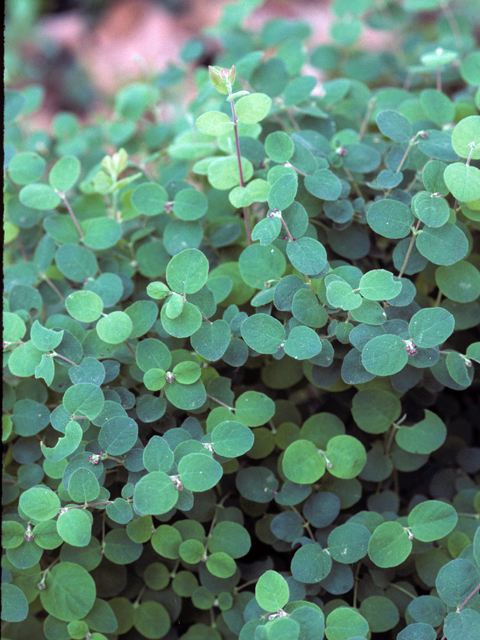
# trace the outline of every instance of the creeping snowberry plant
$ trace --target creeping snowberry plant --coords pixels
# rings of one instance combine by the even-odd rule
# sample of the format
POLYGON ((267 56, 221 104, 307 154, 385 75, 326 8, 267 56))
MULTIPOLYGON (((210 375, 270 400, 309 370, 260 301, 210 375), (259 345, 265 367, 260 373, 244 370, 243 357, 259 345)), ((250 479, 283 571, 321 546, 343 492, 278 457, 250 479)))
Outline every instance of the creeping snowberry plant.
POLYGON ((239 26, 258 1, 231 5, 211 35, 222 51, 210 68, 199 66, 204 44, 200 39, 187 43, 178 66, 123 88, 115 98, 112 117, 83 126, 72 113, 57 113, 51 134, 24 126, 42 98, 41 86, 6 91, 5 174, 4 414, 3 635, 9 639, 322 640, 376 637, 421 640, 478 638, 480 623, 480 530, 478 383, 480 303, 480 51, 475 46, 476 2, 431 0, 333 2, 332 43, 307 52, 308 24, 275 19, 255 35, 239 26), (364 24, 392 31, 393 51, 372 53, 357 44, 364 24), (197 95, 185 105, 182 96, 194 83, 197 95))

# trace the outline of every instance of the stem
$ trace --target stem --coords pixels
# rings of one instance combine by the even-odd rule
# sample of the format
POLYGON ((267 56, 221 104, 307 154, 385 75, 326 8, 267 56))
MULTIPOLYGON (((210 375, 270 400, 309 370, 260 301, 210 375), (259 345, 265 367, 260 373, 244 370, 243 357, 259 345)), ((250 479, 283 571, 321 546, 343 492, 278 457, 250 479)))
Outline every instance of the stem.
POLYGON ((40 274, 44 280, 52 289, 59 297, 61 300, 65 300, 65 298, 63 295, 56 286, 45 274, 42 273, 40 274))
POLYGON ((287 116, 295 130, 298 132, 300 131, 300 128, 294 119, 291 113, 288 109, 285 109, 285 114, 286 112, 287 116))
POLYGON ((127 339, 125 339, 124 342, 134 357, 136 357, 135 351, 133 349, 129 344, 127 339))
POLYGON ((83 509, 88 507, 101 506, 111 504, 113 504, 113 501, 109 500, 109 501, 100 502, 96 503, 89 503, 71 506, 62 508, 60 511, 62 512, 73 509, 83 509))
POLYGON ((468 602, 475 594, 476 592, 480 590, 480 584, 478 584, 474 589, 467 597, 457 610, 458 612, 462 610, 463 608, 468 602))
POLYGON ((211 324, 212 324, 214 323, 202 314, 202 320, 203 320, 211 324))
POLYGON ((394 583, 390 583, 390 587, 392 587, 403 593, 407 595, 411 598, 414 599, 417 597, 416 595, 401 587, 394 583))
POLYGON ((234 411, 234 407, 231 407, 214 397, 208 394, 207 393, 207 397, 212 400, 216 402, 220 405, 230 410, 230 411, 234 411))
POLYGON ((295 171, 304 176, 307 176, 307 174, 291 164, 287 161, 288 162, 283 163, 283 166, 290 167, 294 169, 295 171))
POLYGON ((290 241, 295 241, 295 239, 291 234, 282 216, 280 216, 280 219, 290 241))
POLYGON ((234 592, 237 593, 241 590, 248 586, 250 586, 257 583, 258 579, 258 578, 254 579, 253 579, 237 587, 234 587, 234 592))
POLYGON ((350 180, 355 191, 359 197, 364 199, 365 200, 364 196, 358 184, 353 177, 350 171, 344 166, 342 167, 350 180))
POLYGON ((441 68, 440 66, 437 66, 436 71, 436 85, 437 91, 441 92, 442 90, 441 68))
POLYGON ((81 239, 85 238, 84 237, 83 231, 81 229, 77 219, 71 207, 66 198, 65 194, 58 192, 58 194, 63 202, 73 220, 81 239))
POLYGON ((373 110, 375 103, 375 99, 371 99, 368 104, 366 113, 361 124, 361 126, 359 132, 359 142, 361 141, 366 132, 370 116, 373 110))
POLYGON ((451 9, 448 4, 448 0, 440 0, 441 9, 449 25, 456 40, 456 46, 461 49, 462 43, 460 30, 456 19, 451 9))
POLYGON ((414 244, 418 230, 419 226, 421 222, 422 221, 418 220, 413 233, 412 236, 406 255, 398 276, 400 278, 402 277, 404 273, 410 256, 413 249, 414 244))
MULTIPOLYGON (((478 584, 474 589, 467 597, 461 605, 457 608, 456 612, 459 613, 468 602, 476 593, 476 592, 480 590, 480 584, 478 584)), ((446 637, 443 633, 441 640, 445 640, 446 637)))
POLYGON ((356 609, 357 607, 357 596, 359 580, 359 574, 362 563, 363 562, 359 561, 356 568, 354 579, 354 583, 353 602, 353 608, 356 609))
MULTIPOLYGON (((232 100, 230 101, 231 106, 234 129, 235 143, 236 147, 237 159, 239 171, 240 184, 243 188, 245 186, 241 161, 241 156, 239 139, 238 132, 238 123, 235 110, 234 101, 232 100)), ((248 207, 243 207, 243 212, 245 225, 248 244, 252 244, 252 242, 248 207)), ((233 94, 230 86, 228 87, 229 95, 233 94)))
POLYGON ((17 235, 16 239, 19 249, 25 261, 28 262, 29 260, 25 250, 21 241, 19 237, 17 235))
POLYGON ((54 357, 58 357, 64 360, 69 363, 73 366, 78 366, 76 363, 64 356, 55 352, 51 352, 51 354, 46 354, 54 357))
POLYGON ((53 357, 58 357, 64 360, 73 366, 78 366, 77 363, 76 363, 64 356, 53 351, 49 354, 46 354, 53 357))

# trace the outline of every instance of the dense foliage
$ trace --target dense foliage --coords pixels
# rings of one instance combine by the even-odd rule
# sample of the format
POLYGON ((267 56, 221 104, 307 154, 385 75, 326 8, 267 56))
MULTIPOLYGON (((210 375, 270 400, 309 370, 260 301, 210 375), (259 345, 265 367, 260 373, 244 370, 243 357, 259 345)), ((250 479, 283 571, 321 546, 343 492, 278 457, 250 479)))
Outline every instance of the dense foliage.
POLYGON ((202 40, 187 43, 180 64, 119 91, 111 117, 83 126, 72 113, 57 113, 51 134, 24 127, 43 99, 40 85, 6 91, 5 180, 4 416, 2 614, 4 639, 50 640, 124 638, 207 640, 345 640, 379 635, 405 640, 480 638, 480 532, 478 385, 480 303, 480 53, 475 42, 475 1, 453 9, 441 0, 386 2, 334 0, 333 43, 307 52, 308 24, 275 19, 255 35, 238 26, 258 2, 231 5, 212 35, 222 43, 223 52, 210 69, 194 66, 204 53, 202 40), (391 31, 399 46, 396 52, 363 52, 357 44, 364 25, 391 31), (184 107, 178 95, 195 85, 196 97, 184 107), (307 63, 324 73, 324 82, 303 71, 307 63))

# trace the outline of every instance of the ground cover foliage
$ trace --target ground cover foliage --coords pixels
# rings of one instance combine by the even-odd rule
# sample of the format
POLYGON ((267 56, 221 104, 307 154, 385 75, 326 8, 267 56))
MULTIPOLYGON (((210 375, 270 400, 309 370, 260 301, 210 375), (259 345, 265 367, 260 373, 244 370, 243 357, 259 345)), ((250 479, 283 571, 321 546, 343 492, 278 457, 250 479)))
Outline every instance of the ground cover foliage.
POLYGON ((238 26, 258 2, 233 4, 213 33, 224 49, 212 67, 193 68, 204 52, 200 39, 185 46, 180 65, 124 88, 115 98, 113 116, 83 127, 72 113, 58 113, 51 133, 25 130, 24 123, 41 102, 41 86, 7 91, 5 179, 4 416, 2 611, 5 639, 131 638, 204 640, 339 640, 373 638, 473 640, 480 637, 480 575, 478 405, 480 258, 480 55, 474 36, 475 3, 408 0, 404 3, 335 0, 332 44, 307 51, 308 24, 273 20, 255 35, 238 26), (364 52, 356 45, 364 24, 390 30, 399 41, 398 52, 364 52), (198 94, 187 106, 173 102, 181 83, 194 83, 198 94), (308 63, 326 74, 319 93, 316 78, 303 70, 308 63), (166 122, 160 109, 172 102, 178 116, 166 122))

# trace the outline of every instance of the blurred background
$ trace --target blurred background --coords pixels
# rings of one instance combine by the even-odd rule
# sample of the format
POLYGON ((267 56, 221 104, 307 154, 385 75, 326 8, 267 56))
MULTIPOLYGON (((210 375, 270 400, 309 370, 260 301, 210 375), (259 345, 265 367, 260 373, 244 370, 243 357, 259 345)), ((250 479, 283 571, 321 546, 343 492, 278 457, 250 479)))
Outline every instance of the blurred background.
MULTIPOLYGON (((9 88, 21 88, 32 83, 44 87, 43 107, 34 113, 35 125, 48 128, 53 115, 59 111, 72 111, 83 119, 109 101, 116 91, 129 82, 154 76, 159 73, 175 74, 175 66, 180 61, 182 49, 189 40, 197 38, 202 54, 197 58, 196 65, 207 65, 213 62, 214 56, 222 47, 211 32, 221 16, 233 11, 231 0, 7 0, 5 24, 5 79, 9 88)), ((333 18, 330 0, 242 0, 251 5, 258 5, 248 19, 246 26, 259 31, 266 20, 277 17, 308 22, 312 30, 311 45, 328 41, 333 18)), ((367 30, 362 35, 361 44, 368 49, 388 48, 393 45, 388 31, 367 30)))

